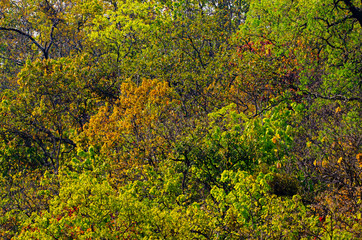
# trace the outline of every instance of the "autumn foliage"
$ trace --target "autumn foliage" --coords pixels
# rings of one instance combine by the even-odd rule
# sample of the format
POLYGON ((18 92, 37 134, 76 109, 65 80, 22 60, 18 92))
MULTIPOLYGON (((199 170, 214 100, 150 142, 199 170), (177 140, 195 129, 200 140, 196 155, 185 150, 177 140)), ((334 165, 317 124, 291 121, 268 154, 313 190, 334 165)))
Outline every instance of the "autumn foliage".
POLYGON ((139 1, 121 0, 56 0, 0 0, 0 239, 362 239, 362 107, 362 37, 361 3, 356 0, 299 0, 252 0, 248 1, 216 0, 139 1))

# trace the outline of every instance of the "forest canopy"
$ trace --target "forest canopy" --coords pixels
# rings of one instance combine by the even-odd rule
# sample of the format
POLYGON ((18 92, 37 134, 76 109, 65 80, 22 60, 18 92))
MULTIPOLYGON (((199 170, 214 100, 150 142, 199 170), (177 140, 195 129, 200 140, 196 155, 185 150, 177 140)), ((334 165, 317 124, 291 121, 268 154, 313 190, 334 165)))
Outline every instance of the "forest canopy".
POLYGON ((357 0, 151 0, 0 0, 0 239, 362 239, 362 2, 357 0))

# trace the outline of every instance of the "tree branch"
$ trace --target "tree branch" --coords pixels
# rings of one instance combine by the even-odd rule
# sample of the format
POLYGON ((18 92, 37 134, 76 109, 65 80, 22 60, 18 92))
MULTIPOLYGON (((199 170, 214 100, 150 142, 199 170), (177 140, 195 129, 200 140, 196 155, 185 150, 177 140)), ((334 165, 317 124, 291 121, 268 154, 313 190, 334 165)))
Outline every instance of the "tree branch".
POLYGON ((362 98, 360 97, 347 97, 342 95, 328 96, 324 96, 320 94, 316 93, 308 92, 310 91, 303 90, 303 93, 305 93, 316 98, 319 98, 328 100, 332 100, 349 101, 357 101, 362 102, 362 98))
POLYGON ((2 27, 0 25, 0 30, 15 32, 26 37, 34 43, 43 53, 45 59, 49 58, 48 57, 47 50, 50 48, 46 49, 39 44, 32 36, 20 30, 14 28, 10 28, 2 27))
POLYGON ((357 20, 361 26, 362 28, 362 9, 355 6, 354 6, 350 0, 343 0, 343 1, 347 6, 349 10, 352 14, 352 17, 356 19, 357 19, 357 20))

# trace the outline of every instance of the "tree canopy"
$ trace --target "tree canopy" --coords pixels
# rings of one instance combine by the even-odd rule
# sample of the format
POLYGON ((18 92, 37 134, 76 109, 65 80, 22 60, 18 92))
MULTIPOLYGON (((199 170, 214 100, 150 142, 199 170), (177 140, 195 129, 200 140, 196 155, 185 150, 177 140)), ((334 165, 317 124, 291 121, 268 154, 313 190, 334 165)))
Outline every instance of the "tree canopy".
POLYGON ((0 238, 6 239, 362 239, 362 88, 362 6, 359 0, 167 0, 160 1, 97 0, 0 0, 0 238))

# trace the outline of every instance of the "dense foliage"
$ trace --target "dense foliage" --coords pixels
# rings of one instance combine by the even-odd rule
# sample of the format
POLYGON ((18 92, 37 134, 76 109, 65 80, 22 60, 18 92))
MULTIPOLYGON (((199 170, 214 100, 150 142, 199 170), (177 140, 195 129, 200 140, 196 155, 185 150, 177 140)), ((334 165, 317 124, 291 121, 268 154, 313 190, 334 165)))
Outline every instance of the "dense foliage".
POLYGON ((120 0, 0 0, 0 239, 358 239, 362 238, 362 6, 359 0, 168 0, 159 1, 120 0))

